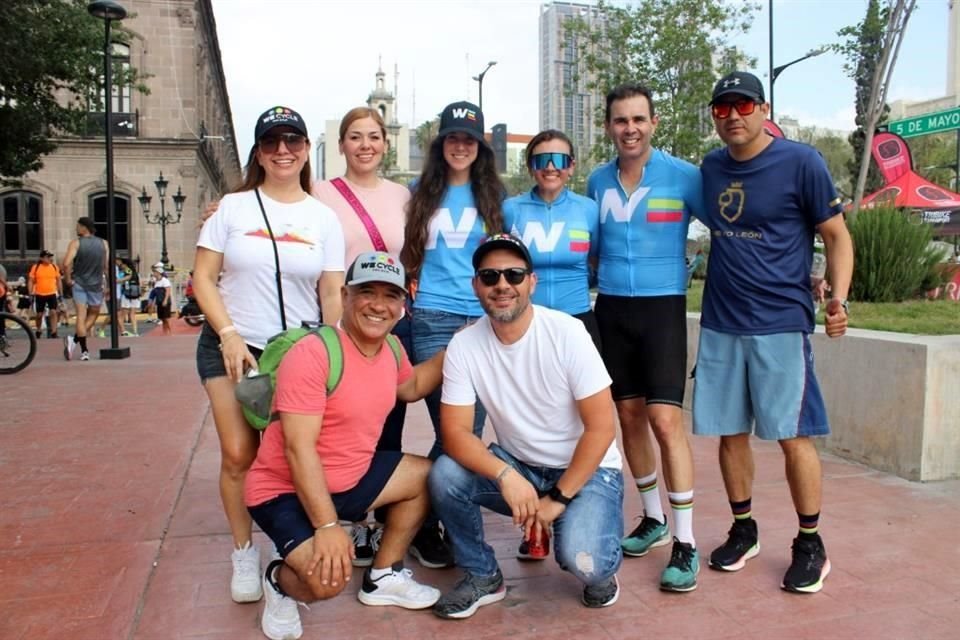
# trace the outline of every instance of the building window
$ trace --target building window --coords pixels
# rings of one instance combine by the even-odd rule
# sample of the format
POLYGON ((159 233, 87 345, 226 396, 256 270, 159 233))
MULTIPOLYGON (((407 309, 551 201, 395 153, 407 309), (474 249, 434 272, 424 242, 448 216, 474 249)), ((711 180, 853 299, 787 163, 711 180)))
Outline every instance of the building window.
MULTIPOLYGON (((130 209, 130 198, 122 194, 114 194, 115 248, 116 254, 125 257, 131 257, 131 232, 130 209)), ((109 235, 107 211, 107 197, 105 193, 99 193, 89 196, 89 215, 94 221, 97 236, 109 241, 109 235)))
POLYGON ((37 257, 43 246, 42 219, 42 197, 34 193, 23 191, 12 191, 1 194, 3 222, 0 234, 0 257, 7 259, 23 259, 37 257))
MULTIPOLYGON (((133 110, 131 98, 133 91, 132 84, 114 81, 111 85, 111 124, 113 136, 137 136, 138 114, 133 110)), ((105 95, 102 69, 98 73, 98 87, 95 94, 90 97, 90 112, 88 116, 87 135, 104 135, 104 115, 105 95)), ((114 78, 122 71, 125 75, 130 69, 130 46, 115 41, 112 45, 112 67, 114 78)))

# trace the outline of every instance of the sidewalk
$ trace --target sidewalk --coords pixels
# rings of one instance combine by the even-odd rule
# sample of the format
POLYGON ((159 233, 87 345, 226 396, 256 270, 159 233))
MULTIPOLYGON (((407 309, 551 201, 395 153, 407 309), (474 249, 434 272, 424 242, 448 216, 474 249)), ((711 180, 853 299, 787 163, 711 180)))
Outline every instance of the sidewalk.
MULTIPOLYGON (((230 539, 217 490, 219 454, 216 435, 193 362, 193 330, 180 327, 168 338, 156 330, 144 337, 120 340, 132 350, 131 359, 101 362, 94 354, 109 341, 91 339, 91 362, 64 361, 58 341, 41 340, 37 359, 23 373, 0 378, 3 408, 0 486, 5 487, 0 527, 0 638, 7 640, 62 638, 74 640, 187 638, 259 640, 259 604, 237 605, 229 599, 230 539)), ((960 480, 921 486, 828 456, 825 461, 823 534, 834 569, 822 593, 811 596, 791 595, 778 590, 796 528, 778 446, 757 443, 754 511, 761 529, 762 552, 738 575, 702 570, 697 592, 670 595, 657 591, 657 578, 670 553, 667 545, 640 559, 626 559, 620 574, 622 593, 617 605, 599 612, 579 605, 580 586, 553 562, 521 563, 512 558, 520 535, 505 517, 486 515, 488 538, 497 551, 509 590, 507 598, 465 621, 443 621, 428 613, 362 606, 354 597, 361 577, 358 569, 346 594, 301 610, 306 638, 572 638, 686 638, 803 637, 842 638, 960 638, 960 480)), ((730 517, 716 463, 716 440, 694 438, 697 481, 695 528, 702 555, 724 540, 730 517)), ((404 442, 409 451, 425 454, 433 435, 422 404, 410 410, 404 442)), ((445 588, 456 581, 458 571, 427 571, 409 559, 417 577, 445 588)), ((638 492, 627 490, 626 528, 639 512, 638 492)))

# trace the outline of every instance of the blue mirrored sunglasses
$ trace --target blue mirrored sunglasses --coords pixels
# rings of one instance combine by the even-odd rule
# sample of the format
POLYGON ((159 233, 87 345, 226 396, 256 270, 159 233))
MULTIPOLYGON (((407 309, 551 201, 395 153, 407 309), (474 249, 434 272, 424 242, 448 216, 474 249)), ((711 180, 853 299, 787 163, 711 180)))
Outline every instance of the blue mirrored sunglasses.
POLYGON ((533 170, 543 170, 547 169, 549 164, 552 164, 556 170, 563 170, 568 168, 572 165, 573 159, 569 154, 556 152, 550 152, 548 153, 542 153, 534 154, 530 159, 530 165, 533 170))

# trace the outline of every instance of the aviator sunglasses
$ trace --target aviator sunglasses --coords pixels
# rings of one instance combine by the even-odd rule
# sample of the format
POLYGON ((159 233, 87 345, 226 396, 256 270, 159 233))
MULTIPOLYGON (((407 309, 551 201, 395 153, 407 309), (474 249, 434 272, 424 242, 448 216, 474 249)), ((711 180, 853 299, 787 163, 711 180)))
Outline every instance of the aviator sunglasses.
POLYGON ((305 148, 306 138, 302 134, 288 132, 286 133, 268 135, 261 138, 258 143, 259 148, 265 153, 271 154, 276 153, 279 148, 280 141, 283 141, 288 151, 294 153, 301 151, 305 148))
POLYGON ((571 166, 573 161, 572 157, 568 154, 557 152, 550 152, 546 153, 539 153, 535 154, 530 157, 530 165, 533 170, 539 171, 547 169, 548 165, 552 163, 555 169, 559 171, 567 169, 571 166))
POLYGON ((488 287, 498 285, 502 274, 505 278, 507 283, 514 286, 522 283, 529 272, 527 268, 513 267, 511 268, 501 269, 485 268, 477 270, 476 274, 482 284, 488 287))
POLYGON ((752 100, 744 99, 733 102, 726 102, 714 103, 711 107, 713 116, 718 119, 726 119, 731 115, 732 109, 735 109, 740 116, 747 116, 753 114, 758 103, 752 100))

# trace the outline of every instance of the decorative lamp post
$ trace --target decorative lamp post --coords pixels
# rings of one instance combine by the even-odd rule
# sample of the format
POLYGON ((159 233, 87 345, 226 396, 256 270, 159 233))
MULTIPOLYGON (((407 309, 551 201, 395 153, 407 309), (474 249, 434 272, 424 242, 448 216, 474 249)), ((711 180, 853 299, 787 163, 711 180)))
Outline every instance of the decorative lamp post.
POLYGON ((770 94, 769 98, 770 110, 770 119, 774 120, 774 83, 777 78, 786 68, 810 58, 818 56, 826 52, 827 48, 821 48, 812 50, 803 56, 787 63, 773 68, 770 77, 770 94))
POLYGON ((495 61, 490 61, 485 69, 477 76, 473 76, 473 80, 477 81, 479 86, 478 94, 479 100, 479 107, 482 113, 483 109, 483 99, 482 86, 484 77, 491 67, 498 63, 495 61))
POLYGON ((110 34, 111 21, 124 19, 128 13, 121 5, 111 0, 97 0, 89 4, 87 8, 90 15, 103 20, 105 24, 105 36, 103 53, 104 59, 104 94, 105 112, 104 116, 107 195, 107 210, 109 259, 108 264, 108 283, 111 302, 111 348, 100 350, 100 359, 123 359, 130 356, 130 348, 119 346, 119 324, 118 320, 119 302, 116 298, 116 243, 114 199, 113 146, 111 123, 112 119, 112 71, 111 67, 112 47, 110 34))
POLYGON ((152 197, 147 195, 146 188, 142 186, 142 192, 138 199, 146 220, 147 224, 160 224, 162 244, 161 251, 161 261, 166 269, 171 268, 168 258, 166 231, 167 226, 181 222, 183 206, 187 196, 183 195, 179 185, 176 194, 172 196, 176 215, 175 219, 172 213, 168 214, 165 208, 165 196, 168 182, 163 176, 161 171, 159 177, 154 183, 159 196, 160 212, 151 216, 150 207, 152 197))

